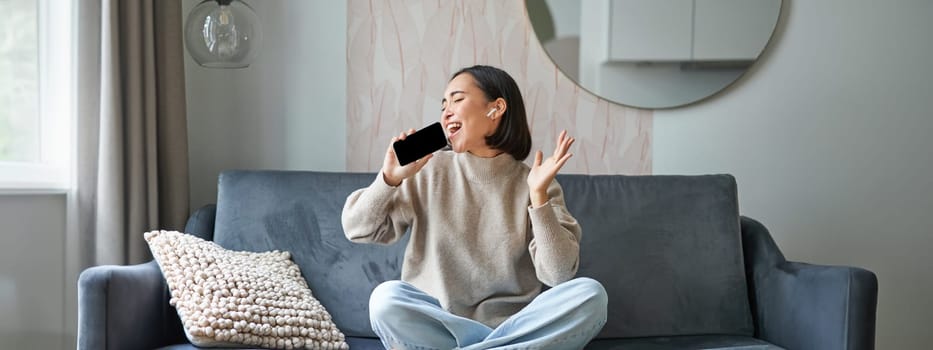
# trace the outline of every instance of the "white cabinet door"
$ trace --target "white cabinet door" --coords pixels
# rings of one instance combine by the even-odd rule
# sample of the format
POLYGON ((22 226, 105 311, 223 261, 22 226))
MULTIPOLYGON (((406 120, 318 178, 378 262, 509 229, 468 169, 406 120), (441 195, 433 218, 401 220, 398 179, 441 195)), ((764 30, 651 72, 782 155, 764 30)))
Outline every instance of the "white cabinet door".
POLYGON ((692 51, 693 0, 611 0, 609 19, 610 24, 609 47, 609 59, 616 61, 682 61, 691 59, 692 51))
POLYGON ((780 0, 695 0, 694 47, 693 60, 754 60, 767 43, 776 23, 781 4, 780 0))

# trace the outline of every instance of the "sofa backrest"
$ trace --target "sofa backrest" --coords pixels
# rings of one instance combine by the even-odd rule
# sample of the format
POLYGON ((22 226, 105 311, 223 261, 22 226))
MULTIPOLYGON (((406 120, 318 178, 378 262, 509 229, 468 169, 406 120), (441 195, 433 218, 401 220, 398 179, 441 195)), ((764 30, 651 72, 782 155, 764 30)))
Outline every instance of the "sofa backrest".
POLYGON ((348 336, 375 337, 369 322, 368 304, 370 292, 381 282, 400 278, 402 258, 408 240, 389 246, 353 243, 344 237, 341 221, 341 212, 347 196, 354 190, 368 186, 375 178, 375 174, 359 174, 282 171, 227 171, 220 174, 214 241, 227 249, 251 251, 279 250, 292 252, 292 258, 299 266, 314 295, 330 313, 339 329, 348 336))
POLYGON ((753 335, 754 330, 747 292, 735 179, 729 175, 671 176, 558 175, 558 182, 562 185, 567 207, 582 227, 581 260, 578 275, 594 278, 603 284, 609 297, 609 319, 598 337, 603 338, 714 334, 753 335))
MULTIPOLYGON (((579 221, 583 230, 579 276, 593 277, 604 285, 609 295, 609 318, 599 338, 632 337, 662 335, 717 334, 751 335, 753 330, 742 258, 735 180, 729 175, 687 176, 558 175, 569 210, 579 221)), ((252 251, 289 250, 315 295, 332 315, 335 322, 346 335, 374 337, 368 317, 369 294, 380 282, 400 278, 402 258, 408 239, 390 246, 351 243, 344 237, 340 217, 345 200, 352 191, 370 185, 376 174, 284 171, 227 171, 220 175, 214 241, 227 249, 252 251)))

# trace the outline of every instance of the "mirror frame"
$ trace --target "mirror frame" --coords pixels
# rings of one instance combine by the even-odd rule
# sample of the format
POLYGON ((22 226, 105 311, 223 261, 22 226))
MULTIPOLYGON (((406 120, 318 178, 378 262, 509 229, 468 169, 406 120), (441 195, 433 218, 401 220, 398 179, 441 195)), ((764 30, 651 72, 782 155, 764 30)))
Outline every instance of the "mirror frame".
MULTIPOLYGON (((599 98, 624 107, 647 110, 660 110, 680 108, 690 106, 712 100, 724 93, 748 75, 750 71, 758 66, 775 41, 784 20, 788 0, 779 0, 778 12, 767 39, 761 49, 748 66, 732 80, 702 97, 684 102, 659 107, 647 106, 624 102, 597 93, 574 78, 560 65, 554 59, 554 55, 545 47, 545 43, 541 41, 540 35, 543 31, 552 38, 556 37, 556 26, 548 28, 539 28, 532 19, 532 3, 544 10, 541 14, 546 15, 549 22, 554 24, 554 19, 545 0, 525 0, 525 15, 538 43, 550 61, 567 79, 575 84, 581 89, 599 98)), ((683 62, 685 66, 691 63, 683 62)))

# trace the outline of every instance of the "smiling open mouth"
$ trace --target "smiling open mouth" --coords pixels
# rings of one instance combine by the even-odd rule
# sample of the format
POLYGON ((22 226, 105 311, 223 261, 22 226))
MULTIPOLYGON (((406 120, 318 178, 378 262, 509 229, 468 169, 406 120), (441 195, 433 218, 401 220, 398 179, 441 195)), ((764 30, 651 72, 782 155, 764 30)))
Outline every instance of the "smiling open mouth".
POLYGON ((447 125, 448 139, 448 140, 458 133, 461 128, 462 128, 462 124, 458 122, 452 122, 447 125))

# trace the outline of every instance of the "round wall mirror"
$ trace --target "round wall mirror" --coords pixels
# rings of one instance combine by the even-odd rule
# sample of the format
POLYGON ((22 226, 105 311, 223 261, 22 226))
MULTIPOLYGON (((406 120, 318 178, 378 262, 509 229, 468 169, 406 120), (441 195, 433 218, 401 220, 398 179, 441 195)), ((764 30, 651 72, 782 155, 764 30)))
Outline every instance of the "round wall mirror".
POLYGON ((560 70, 585 89, 605 99, 627 106, 651 109, 673 108, 700 101, 721 91, 740 78, 758 58, 770 41, 781 11, 782 0, 526 0, 527 13, 535 32, 545 50, 560 70))

